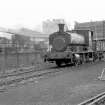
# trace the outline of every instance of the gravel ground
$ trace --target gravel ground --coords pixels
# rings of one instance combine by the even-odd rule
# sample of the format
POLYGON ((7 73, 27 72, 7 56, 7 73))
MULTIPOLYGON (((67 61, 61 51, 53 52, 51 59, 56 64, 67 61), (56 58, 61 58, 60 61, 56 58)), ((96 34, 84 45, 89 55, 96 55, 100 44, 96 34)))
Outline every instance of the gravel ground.
POLYGON ((80 67, 73 67, 75 68, 67 67, 62 68, 64 69, 63 72, 61 72, 51 75, 44 77, 42 78, 44 79, 36 79, 34 83, 28 83, 28 84, 16 87, 6 87, 9 89, 3 93, 2 91, 0 94, 0 105, 75 105, 95 95, 104 91, 105 91, 105 81, 103 81, 97 80, 97 76, 101 73, 102 70, 105 66, 105 62, 100 62, 102 63, 97 62, 97 63, 92 65, 88 64, 84 65, 80 67))

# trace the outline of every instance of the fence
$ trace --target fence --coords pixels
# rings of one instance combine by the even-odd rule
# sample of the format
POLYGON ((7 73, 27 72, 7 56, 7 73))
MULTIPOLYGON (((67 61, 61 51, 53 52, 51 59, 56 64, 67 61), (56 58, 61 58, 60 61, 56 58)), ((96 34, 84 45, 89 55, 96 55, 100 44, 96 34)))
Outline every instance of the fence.
POLYGON ((36 51, 32 49, 25 49, 21 48, 21 49, 18 47, 13 47, 15 48, 11 47, 3 47, 1 51, 0 49, 0 73, 5 73, 9 70, 17 69, 21 67, 26 67, 33 66, 39 63, 40 62, 42 62, 41 55, 42 54, 38 51, 36 51))

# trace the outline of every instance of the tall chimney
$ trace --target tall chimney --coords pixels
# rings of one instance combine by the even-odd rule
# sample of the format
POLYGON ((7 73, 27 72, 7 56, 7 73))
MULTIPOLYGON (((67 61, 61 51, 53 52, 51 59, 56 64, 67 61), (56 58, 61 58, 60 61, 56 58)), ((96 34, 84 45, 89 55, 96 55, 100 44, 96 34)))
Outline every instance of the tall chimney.
POLYGON ((64 32, 64 25, 66 24, 58 24, 59 28, 59 32, 64 32))

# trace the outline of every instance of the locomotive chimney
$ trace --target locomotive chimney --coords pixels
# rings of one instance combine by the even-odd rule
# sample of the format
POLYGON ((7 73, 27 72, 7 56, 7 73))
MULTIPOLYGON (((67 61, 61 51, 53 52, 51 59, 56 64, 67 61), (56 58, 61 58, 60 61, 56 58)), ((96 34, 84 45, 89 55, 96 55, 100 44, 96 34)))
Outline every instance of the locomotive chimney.
POLYGON ((64 24, 58 24, 59 28, 59 32, 64 32, 64 24))

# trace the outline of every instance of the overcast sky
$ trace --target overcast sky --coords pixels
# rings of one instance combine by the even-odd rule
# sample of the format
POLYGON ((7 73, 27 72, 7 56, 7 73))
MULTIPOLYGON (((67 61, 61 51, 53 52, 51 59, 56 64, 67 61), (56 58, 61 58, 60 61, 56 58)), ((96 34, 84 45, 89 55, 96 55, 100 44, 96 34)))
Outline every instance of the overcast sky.
POLYGON ((73 25, 74 21, 80 22, 91 21, 101 20, 105 20, 105 0, 0 0, 0 27, 12 28, 16 27, 18 28, 23 26, 28 28, 35 29, 39 29, 42 21, 44 21, 47 19, 52 19, 61 18, 65 19, 67 23, 73 25))

